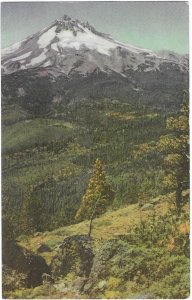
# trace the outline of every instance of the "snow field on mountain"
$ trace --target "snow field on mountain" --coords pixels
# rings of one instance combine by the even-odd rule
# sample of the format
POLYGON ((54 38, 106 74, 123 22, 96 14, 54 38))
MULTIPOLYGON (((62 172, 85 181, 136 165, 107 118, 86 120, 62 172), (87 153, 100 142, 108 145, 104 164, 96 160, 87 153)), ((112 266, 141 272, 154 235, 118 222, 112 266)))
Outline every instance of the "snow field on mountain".
POLYGON ((22 55, 11 59, 12 61, 16 61, 24 59, 30 56, 32 52, 32 51, 29 52, 22 55))
POLYGON ((26 67, 37 64, 42 62, 47 58, 45 52, 46 51, 42 52, 39 56, 32 58, 30 62, 26 65, 26 67))
POLYGON ((22 42, 18 42, 14 44, 9 47, 2 49, 1 52, 2 55, 6 55, 10 54, 15 51, 18 50, 21 45, 22 42))
POLYGON ((55 29, 56 31, 56 26, 54 26, 47 31, 43 33, 40 37, 38 41, 38 44, 40 48, 46 48, 51 42, 56 35, 55 29))
POLYGON ((43 65, 43 67, 47 67, 51 65, 50 61, 46 61, 43 65))
POLYGON ((50 43, 55 35, 59 40, 60 41, 56 43, 52 43, 51 48, 58 52, 58 46, 62 48, 74 48, 78 51, 83 45, 86 47, 91 50, 95 50, 105 55, 110 55, 110 49, 114 49, 118 46, 114 43, 94 34, 90 31, 87 29, 82 27, 84 31, 85 32, 77 32, 77 33, 76 37, 73 32, 69 30, 64 30, 58 33, 54 33, 54 36, 53 34, 53 28, 51 29, 46 33, 42 36, 40 38, 38 42, 41 46, 41 47, 45 47, 50 43))
POLYGON ((110 72, 109 70, 115 71, 125 77, 127 75, 122 75, 126 70, 131 69, 135 71, 142 72, 154 71, 159 70, 159 65, 165 62, 168 63, 178 64, 182 72, 187 71, 188 61, 187 56, 182 56, 176 53, 165 50, 155 52, 120 42, 105 34, 97 32, 94 28, 87 23, 83 23, 70 20, 58 21, 57 19, 54 23, 35 34, 9 47, 2 50, 2 72, 6 74, 15 72, 19 69, 26 69, 36 67, 41 64, 41 67, 53 66, 61 70, 66 74, 69 74, 70 70, 77 71, 82 74, 86 74, 91 72, 97 68, 104 72, 110 72), (72 48, 76 51, 71 51, 72 48))

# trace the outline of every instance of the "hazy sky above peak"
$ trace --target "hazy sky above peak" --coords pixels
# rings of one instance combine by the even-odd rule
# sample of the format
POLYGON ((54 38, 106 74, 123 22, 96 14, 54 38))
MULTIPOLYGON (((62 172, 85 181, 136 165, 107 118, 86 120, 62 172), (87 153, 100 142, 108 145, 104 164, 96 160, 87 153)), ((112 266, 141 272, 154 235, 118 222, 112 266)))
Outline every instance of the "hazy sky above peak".
POLYGON ((66 2, 54 2, 4 2, 1 6, 1 42, 2 48, 6 47, 40 30, 48 25, 56 19, 60 18, 65 14, 83 21, 87 21, 95 27, 99 31, 111 34, 112 37, 122 42, 153 50, 168 49, 180 53, 189 53, 189 7, 187 2, 173 2, 175 1, 165 2, 154 1, 148 2, 121 1, 113 2, 78 2, 74 1, 66 2))

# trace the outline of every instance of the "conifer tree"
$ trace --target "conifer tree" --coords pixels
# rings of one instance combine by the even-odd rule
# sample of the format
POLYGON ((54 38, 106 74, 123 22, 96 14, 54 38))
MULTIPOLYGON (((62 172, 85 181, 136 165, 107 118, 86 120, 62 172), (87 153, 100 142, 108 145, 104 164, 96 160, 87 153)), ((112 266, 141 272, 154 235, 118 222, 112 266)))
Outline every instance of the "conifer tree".
POLYGON ((180 115, 176 117, 171 117, 167 119, 167 127, 170 131, 169 135, 162 136, 157 146, 159 151, 164 154, 164 161, 165 171, 166 175, 164 179, 164 185, 167 187, 169 191, 175 191, 176 208, 179 216, 183 205, 182 192, 189 184, 189 127, 188 123, 189 109, 188 103, 184 102, 182 106, 180 111, 180 115))
POLYGON ((105 174, 103 170, 103 166, 101 160, 97 159, 94 166, 94 170, 92 175, 89 181, 88 186, 86 190, 84 195, 81 200, 80 206, 75 216, 76 220, 81 221, 85 219, 89 219, 91 220, 90 227, 90 232, 91 230, 91 225, 93 218, 94 218, 105 212, 107 208, 112 202, 114 198, 114 192, 111 187, 107 182, 105 174))

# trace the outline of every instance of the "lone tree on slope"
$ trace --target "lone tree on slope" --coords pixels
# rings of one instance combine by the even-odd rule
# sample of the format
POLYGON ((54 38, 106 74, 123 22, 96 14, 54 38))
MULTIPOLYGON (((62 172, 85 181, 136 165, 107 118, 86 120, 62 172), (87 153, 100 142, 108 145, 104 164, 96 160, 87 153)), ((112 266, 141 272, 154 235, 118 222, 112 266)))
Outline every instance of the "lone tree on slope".
POLYGON ((111 187, 107 182, 105 174, 103 170, 103 166, 101 160, 97 159, 94 166, 94 170, 92 175, 90 179, 86 190, 84 195, 81 200, 80 206, 75 216, 76 220, 81 221, 85 219, 90 219, 89 236, 91 235, 92 223, 93 219, 106 211, 108 206, 111 204, 114 198, 114 192, 111 187))

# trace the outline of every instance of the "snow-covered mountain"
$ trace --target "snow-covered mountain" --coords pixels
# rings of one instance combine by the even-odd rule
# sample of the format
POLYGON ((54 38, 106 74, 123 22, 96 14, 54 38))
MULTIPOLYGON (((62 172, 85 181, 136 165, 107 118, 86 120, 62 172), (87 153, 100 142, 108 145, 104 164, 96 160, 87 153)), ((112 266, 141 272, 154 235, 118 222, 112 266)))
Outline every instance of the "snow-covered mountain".
POLYGON ((7 48, 2 50, 2 91, 3 99, 14 103, 16 101, 29 110, 33 110, 37 113, 43 113, 51 110, 54 105, 62 104, 77 101, 84 99, 90 100, 95 98, 101 100, 107 97, 114 98, 124 101, 135 102, 152 106, 157 108, 166 110, 177 109, 182 100, 182 96, 183 90, 188 90, 188 76, 189 60, 188 55, 182 55, 169 51, 164 50, 156 52, 149 50, 136 47, 116 41, 110 35, 99 32, 88 23, 84 23, 64 15, 61 20, 57 20, 49 26, 25 39, 7 48))
POLYGON ((109 72, 114 71, 121 74, 122 76, 126 76, 126 71, 130 69, 142 71, 160 70, 160 65, 165 62, 177 65, 182 72, 186 72, 188 67, 188 61, 187 56, 183 56, 170 52, 163 51, 156 53, 149 50, 139 48, 118 42, 108 35, 98 32, 88 23, 83 23, 77 20, 73 20, 69 17, 65 15, 62 20, 57 20, 49 26, 37 33, 9 47, 2 50, 2 74, 8 74, 17 71, 40 67, 55 67, 64 74, 68 75, 72 72, 77 72, 81 74, 85 74, 90 73, 97 69, 103 72, 109 72))

